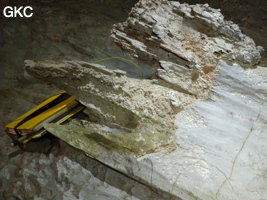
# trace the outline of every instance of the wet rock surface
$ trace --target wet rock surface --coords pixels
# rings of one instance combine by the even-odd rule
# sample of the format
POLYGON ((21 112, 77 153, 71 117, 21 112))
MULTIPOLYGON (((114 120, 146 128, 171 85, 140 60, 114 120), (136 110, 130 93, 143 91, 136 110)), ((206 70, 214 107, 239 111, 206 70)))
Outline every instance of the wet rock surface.
MULTIPOLYGON (((1 185, 1 199, 88 199, 93 200, 97 199, 101 200, 106 199, 114 200, 119 199, 179 199, 164 192, 154 190, 150 187, 134 180, 102 164, 95 160, 91 159, 83 153, 70 147, 69 145, 61 141, 53 139, 53 146, 49 153, 45 152, 41 153, 35 152, 25 152, 25 150, 14 149, 10 148, 10 139, 6 136, 2 136, 1 141, 2 145, 0 169, 1 185)), ((51 140, 44 139, 35 143, 40 148, 44 142, 51 143, 51 140)), ((34 146, 32 142, 29 146, 34 146)))
MULTIPOLYGON (((126 20, 133 2, 85 1, 73 4, 61 1, 57 4, 47 2, 41 6, 33 3, 37 17, 30 20, 6 20, 2 22, 1 52, 1 91, 0 98, 1 130, 8 123, 36 105, 36 101, 44 98, 61 89, 66 90, 87 106, 86 113, 62 126, 45 125, 47 129, 76 148, 71 147, 67 143, 49 136, 16 149, 10 147, 10 138, 5 134, 1 134, 0 191, 0 199, 223 199, 266 199, 266 136, 266 69, 265 62, 260 60, 260 45, 264 46, 264 42, 255 44, 253 40, 243 34, 235 24, 225 21, 220 12, 205 5, 189 5, 176 2, 140 1, 131 12, 126 22, 118 23, 126 20), (101 63, 97 65, 90 63, 109 56, 128 57, 120 49, 129 54, 142 68, 146 78, 157 72, 150 80, 132 79, 141 77, 139 70, 122 62, 101 63), (27 59, 35 60, 26 63, 29 72, 35 79, 24 70, 23 63, 27 59), (37 79, 45 80, 49 85, 42 84, 37 79), (41 62, 38 60, 54 60, 41 62)), ((263 41, 258 35, 256 41, 263 41)))
MULTIPOLYGON (((267 86, 265 81, 267 76, 266 67, 259 66, 255 69, 245 69, 236 64, 231 66, 220 60, 213 85, 209 98, 191 105, 187 107, 176 115, 176 123, 179 127, 175 132, 177 148, 170 152, 164 150, 141 157, 137 157, 128 155, 123 155, 115 149, 109 152, 101 152, 97 159, 137 180, 169 192, 183 199, 250 199, 255 198, 260 199, 264 199, 266 195, 265 172, 265 165, 266 138, 265 134, 267 115, 266 110, 267 86), (254 191, 258 191, 256 195, 254 191)), ((81 141, 78 144, 63 136, 70 131, 72 135, 78 134, 68 125, 63 125, 67 127, 58 129, 51 125, 46 127, 53 133, 77 148, 79 148, 91 156, 95 156, 80 145, 81 141)), ((79 129, 80 133, 86 134, 86 129, 83 130, 79 129)))
MULTIPOLYGON (((59 88, 41 83, 25 72, 23 63, 25 59, 58 61, 65 60, 76 60, 93 61, 112 56, 123 56, 121 52, 116 50, 116 48, 109 39, 110 31, 114 23, 125 20, 129 11, 134 2, 112 1, 83 1, 72 3, 68 1, 44 1, 40 2, 28 1, 5 1, 1 3, 1 8, 5 5, 32 5, 35 11, 34 17, 29 19, 21 18, 12 19, 1 18, 0 57, 1 70, 0 77, 1 84, 0 103, 0 113, 1 117, 0 124, 1 131, 0 138, 1 149, 0 154, 0 199, 93 199, 178 199, 171 195, 151 188, 135 181, 90 158, 83 153, 74 149, 65 143, 60 142, 52 136, 47 136, 42 139, 31 142, 24 146, 12 148, 10 144, 12 140, 4 133, 4 126, 37 105, 39 101, 59 91, 59 88)), ((136 69, 120 62, 110 62, 111 68, 126 69, 127 75, 139 77, 141 73, 136 69)), ((142 67, 145 74, 146 68, 142 67)))

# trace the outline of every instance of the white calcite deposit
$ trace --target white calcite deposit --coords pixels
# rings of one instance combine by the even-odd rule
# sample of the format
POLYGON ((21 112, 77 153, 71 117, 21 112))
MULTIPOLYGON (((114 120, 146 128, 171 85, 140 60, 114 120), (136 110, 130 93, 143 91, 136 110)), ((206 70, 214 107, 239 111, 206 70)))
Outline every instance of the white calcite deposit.
POLYGON ((112 38, 123 50, 139 60, 149 64, 158 71, 151 80, 131 79, 122 72, 109 70, 103 66, 79 61, 68 61, 57 63, 49 61, 40 62, 26 61, 26 69, 29 74, 65 90, 86 106, 89 119, 73 121, 62 126, 50 124, 44 125, 47 130, 71 145, 84 151, 87 155, 96 159, 136 180, 185 200, 233 200, 240 199, 245 200, 258 199, 262 200, 267 198, 267 92, 267 68, 259 66, 261 47, 257 47, 252 39, 242 34, 238 26, 225 20, 219 10, 212 9, 207 5, 189 5, 176 2, 141 0, 132 10, 126 22, 115 25, 112 31, 112 38))
POLYGON ((214 199, 218 200, 239 199, 247 200, 254 199, 265 199, 267 196, 267 167, 267 161, 266 156, 267 147, 266 143, 267 139, 267 95, 266 88, 267 68, 259 67, 256 69, 245 69, 238 65, 228 65, 222 61, 218 65, 218 69, 210 95, 208 99, 193 104, 182 111, 176 117, 176 123, 179 127, 175 134, 176 135, 178 147, 172 152, 163 151, 153 154, 148 155, 143 159, 125 158, 117 155, 109 154, 101 156, 102 161, 119 170, 136 178, 141 179, 147 183, 176 195, 183 199, 201 199, 205 200, 214 199))

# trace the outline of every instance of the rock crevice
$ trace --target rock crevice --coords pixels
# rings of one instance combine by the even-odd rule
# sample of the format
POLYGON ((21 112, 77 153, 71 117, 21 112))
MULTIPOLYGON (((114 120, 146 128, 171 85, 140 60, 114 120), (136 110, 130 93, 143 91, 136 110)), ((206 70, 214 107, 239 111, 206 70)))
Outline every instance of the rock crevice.
POLYGON ((229 61, 252 65, 258 64, 261 58, 260 53, 264 48, 256 46, 253 40, 242 33, 237 25, 230 21, 225 21, 223 16, 220 11, 209 7, 207 3, 203 5, 199 4, 195 5, 181 4, 179 2, 159 1, 161 2, 140 0, 130 13, 126 22, 115 24, 112 30, 111 36, 118 45, 132 56, 144 62, 146 62, 157 69, 164 68, 158 71, 157 76, 168 83, 172 81, 179 91, 187 91, 187 93, 193 94, 201 98, 205 98, 212 84, 213 72, 217 65, 219 59, 224 59, 229 61), (166 62, 168 66, 172 65, 173 70, 164 70, 166 62), (183 66, 183 70, 177 69, 177 65, 183 66), (173 76, 173 81, 168 77, 173 76))
MULTIPOLYGON (((206 5, 191 5, 170 1, 140 0, 132 10, 126 22, 115 24, 111 32, 111 39, 134 59, 147 64, 156 70, 156 74, 150 79, 136 79, 127 77, 126 72, 107 66, 80 61, 65 61, 61 62, 47 61, 34 62, 29 60, 25 62, 26 71, 33 76, 66 91, 86 106, 84 118, 74 119, 63 125, 46 124, 45 128, 51 133, 117 171, 126 175, 131 181, 135 180, 165 192, 177 199, 216 199, 220 200, 231 199, 262 199, 266 197, 266 123, 267 117, 266 100, 267 76, 266 68, 256 65, 260 60, 261 47, 257 47, 252 39, 242 33, 237 25, 225 20, 219 10, 213 9, 206 5)), ((90 179, 89 187, 100 189, 89 191, 97 193, 104 190, 101 184, 83 167, 63 156, 57 160, 51 155, 47 162, 54 160, 56 187, 66 195, 70 193, 72 198, 84 197, 89 188, 79 186, 90 179), (72 174, 80 170, 77 180, 72 174)), ((52 174, 48 171, 38 174, 37 178, 30 176, 29 182, 34 183, 39 180, 39 187, 47 185, 42 176, 52 174)), ((16 188, 27 191, 31 189, 21 186, 22 182, 16 181, 16 188)), ((119 198, 130 198, 126 193, 115 191, 119 198)), ((1 177, 8 181, 9 175, 3 167, 1 177)), ((31 173, 21 170, 20 176, 25 180, 31 173)), ((37 185, 33 189, 39 195, 44 195, 37 185)), ((114 191, 114 187, 106 187, 108 192, 114 191)), ((84 164, 88 160, 83 158, 84 164)))

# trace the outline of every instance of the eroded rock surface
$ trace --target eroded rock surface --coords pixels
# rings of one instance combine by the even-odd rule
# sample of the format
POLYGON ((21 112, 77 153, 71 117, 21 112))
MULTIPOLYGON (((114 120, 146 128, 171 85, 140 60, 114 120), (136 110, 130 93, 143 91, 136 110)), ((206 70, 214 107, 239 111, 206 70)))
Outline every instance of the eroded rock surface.
POLYGON ((223 16, 219 10, 213 9, 206 4, 203 5, 199 4, 195 5, 181 4, 179 2, 159 1, 150 1, 140 0, 131 11, 126 22, 115 24, 112 32, 112 36, 114 40, 124 51, 144 62, 148 62, 152 66, 163 69, 158 70, 157 76, 170 84, 175 84, 177 90, 190 93, 202 98, 206 96, 212 84, 213 71, 216 67, 219 59, 223 58, 229 61, 239 62, 252 65, 258 64, 261 58, 260 54, 262 47, 257 47, 252 39, 242 33, 237 25, 230 21, 225 21, 223 16))
POLYGON ((94 156, 98 156, 103 152, 103 148, 116 150, 120 153, 132 153, 136 155, 144 155, 150 152, 154 152, 160 148, 175 148, 174 137, 174 132, 177 128, 174 124, 175 115, 189 104, 195 101, 195 97, 191 95, 185 94, 169 88, 159 85, 156 79, 152 80, 141 80, 126 77, 125 72, 118 70, 113 71, 108 69, 103 66, 79 61, 68 61, 58 64, 54 62, 40 62, 26 61, 26 70, 34 76, 40 79, 51 83, 75 96, 83 104, 87 107, 85 112, 88 113, 91 122, 87 122, 83 129, 81 126, 78 130, 67 126, 64 132, 61 126, 58 131, 54 125, 47 125, 46 128, 53 132, 63 132, 62 137, 69 137, 67 141, 72 141, 74 146, 80 145, 88 153, 94 156), (82 139, 70 139, 73 131, 81 134, 82 139), (109 126, 109 130, 98 130, 102 125, 109 126), (88 140, 84 141, 84 134, 88 133, 88 140), (100 147, 99 151, 96 151, 95 143, 100 147), (65 134, 66 130, 70 130, 69 134, 65 134))
MULTIPOLYGON (((153 199, 159 197, 148 188, 136 187, 128 181, 134 179, 146 185, 167 192, 158 199, 201 199, 206 200, 245 199, 265 199, 267 195, 266 174, 266 123, 267 119, 266 106, 266 81, 267 75, 266 68, 255 65, 260 61, 261 47, 257 47, 250 38, 242 34, 237 26, 224 20, 220 12, 205 5, 190 5, 164 1, 143 1, 136 5, 126 22, 115 25, 112 34, 113 39, 125 51, 142 62, 148 63, 157 70, 156 76, 149 80, 133 79, 125 76, 125 72, 118 70, 110 70, 103 66, 79 61, 67 61, 59 63, 51 61, 39 62, 27 61, 26 66, 29 73, 39 79, 51 83, 73 95, 87 107, 86 112, 89 117, 81 120, 74 120, 62 126, 46 125, 47 130, 68 143, 127 176, 120 180, 130 184, 110 184, 120 173, 110 176, 110 171, 102 176, 103 183, 93 177, 85 155, 73 153, 72 158, 61 156, 55 158, 52 154, 48 158, 39 155, 35 157, 24 154, 25 159, 14 158, 23 164, 18 171, 13 162, 7 167, 1 166, 1 179, 7 182, 16 175, 20 178, 13 182, 16 187, 12 188, 12 194, 22 194, 21 198, 31 198, 29 191, 36 191, 36 197, 49 198, 55 196, 70 198, 83 198, 90 192, 104 198, 153 199), (50 176, 59 182, 50 182, 49 194, 39 190, 48 184, 43 176, 50 176), (81 163, 74 159, 79 156, 83 157, 81 163), (50 163, 55 163, 50 171, 50 163), (236 61, 240 64, 228 64, 236 61), (27 165, 33 159, 33 165, 27 165), (87 187, 79 187, 86 183, 87 187), (40 169, 40 174, 34 174, 40 169), (74 171, 77 178, 73 178, 74 171), (124 188, 122 191, 115 188, 124 188), (115 196, 109 194, 114 192, 115 196), (224 59, 227 63, 219 59, 224 59)), ((11 198, 10 188, 4 186, 5 197, 11 198)), ((102 167, 97 174, 102 173, 102 167)), ((98 163, 96 168, 102 165, 98 163)))
MULTIPOLYGON (((64 199, 73 200, 77 199, 100 200, 135 200, 150 199, 157 200, 166 199, 181 200, 167 193, 161 191, 157 191, 126 176, 90 158, 80 151, 74 149, 64 142, 59 142, 59 146, 55 148, 47 155, 42 153, 24 152, 22 150, 10 148, 10 139, 5 134, 1 138, 2 145, 0 169, 0 183, 1 189, 0 197, 4 200, 17 200, 40 199, 44 200, 49 199, 64 199)), ((44 142, 39 141, 35 145, 40 146, 44 142)))
MULTIPOLYGON (((93 146, 90 141, 85 142, 81 139, 71 140, 71 130, 68 140, 84 149, 93 156, 98 156, 106 150, 115 148, 120 153, 133 153, 138 156, 157 150, 161 147, 170 146, 174 147, 173 140, 174 131, 177 127, 173 124, 175 115, 196 100, 206 98, 212 85, 213 75, 219 59, 224 58, 230 61, 240 61, 247 64, 253 65, 259 62, 261 47, 256 47, 252 39, 242 34, 237 25, 224 20, 223 15, 217 10, 211 8, 207 5, 197 5, 191 6, 174 2, 163 1, 159 3, 155 2, 139 1, 132 10, 126 22, 115 25, 111 35, 114 41, 133 56, 145 62, 151 63, 151 67, 161 68, 157 70, 156 78, 152 80, 139 80, 126 77, 125 72, 118 70, 110 70, 100 65, 77 61, 67 61, 60 64, 48 61, 40 62, 26 61, 26 70, 35 77, 51 83, 75 96, 79 101, 86 105, 90 120, 84 128, 91 128, 89 139, 101 147, 98 153, 90 150, 89 146, 93 146), (100 136, 94 132, 102 125, 109 126, 110 130, 101 130, 100 136), (118 130, 130 133, 129 135, 117 134, 118 130), (116 132, 110 136, 109 132, 116 132), (112 146, 107 145, 112 141, 112 146)), ((46 128, 55 133, 56 126, 47 124, 46 128)), ((87 129, 80 129, 75 132, 82 132, 82 136, 87 129)), ((65 131, 57 131, 62 133, 68 131, 71 127, 67 127, 65 131)), ((61 136, 66 137, 67 133, 61 136)))
MULTIPOLYGON (((114 47, 113 42, 109 39, 110 31, 114 23, 126 20, 127 15, 134 3, 134 0, 130 2, 126 3, 120 0, 111 1, 107 0, 100 1, 96 0, 83 1, 77 2, 51 0, 39 2, 41 1, 27 0, 27 2, 17 0, 11 1, 1 1, 0 48, 0 90, 11 89, 17 87, 25 87, 37 82, 36 80, 29 76, 25 72, 23 68, 23 62, 25 59, 42 60, 53 60, 57 61, 68 60, 79 60, 90 61, 97 60, 112 56, 123 56, 114 47), (19 7, 23 5, 27 6, 31 5, 34 10, 34 15, 30 18, 6 18, 3 15, 3 10, 5 6, 15 6, 19 7)), ((120 62, 116 62, 116 67, 122 66, 120 62)), ((129 74, 133 75, 134 71, 129 74)))
MULTIPOLYGON (((131 140, 136 131, 142 127, 132 129, 133 133, 124 134, 120 133, 122 137, 112 131, 103 131, 103 126, 92 126, 93 122, 86 122, 88 126, 83 127, 79 124, 70 124, 62 126, 49 125, 45 126, 50 132, 74 146, 112 167, 128 175, 137 180, 165 191, 183 199, 244 199, 248 200, 253 198, 264 199, 266 195, 266 159, 266 123, 267 119, 266 106, 267 93, 266 88, 267 68, 262 67, 244 69, 239 64, 229 65, 222 61, 218 65, 213 86, 209 98, 190 105, 178 113, 174 112, 176 129, 173 136, 177 147, 171 151, 163 147, 156 152, 143 150, 143 145, 150 147, 144 132, 139 132, 135 140, 131 140), (134 152, 135 148, 131 149, 125 141, 133 141, 142 149, 142 153, 134 152), (144 139, 144 143, 138 143, 137 138, 144 139), (92 138, 97 143, 91 144, 92 138), (93 127, 93 132, 89 129, 93 127), (122 139, 122 143, 117 141, 122 139), (90 150, 93 146, 94 151, 90 150)), ((150 89, 154 87, 151 80, 132 80, 118 73, 109 71, 102 67, 81 62, 67 62, 60 64, 54 64, 41 62, 37 63, 28 62, 27 66, 31 65, 27 70, 37 77, 42 78, 43 70, 50 74, 45 77, 47 81, 52 82, 77 94, 76 98, 80 98, 83 103, 90 109, 88 102, 80 96, 81 87, 84 95, 89 94, 91 89, 97 94, 105 95, 108 101, 112 102, 111 96, 120 95, 132 81, 142 83, 142 90, 150 89), (79 76, 87 75, 89 83, 97 78, 99 80, 98 84, 89 84, 90 88, 73 86, 83 82, 81 78, 77 80, 76 72, 83 65, 87 66, 79 76), (103 94, 103 84, 108 83, 103 80, 103 76, 114 81, 105 87, 111 87, 103 94), (112 85, 119 76, 121 81, 127 79, 127 85, 118 84, 112 85), (69 82, 69 86, 64 87, 64 81, 65 77, 72 77, 73 82, 69 82), (75 70, 70 75, 69 71, 75 63, 75 70), (59 79, 61 73, 66 74, 59 79), (121 89, 113 89, 122 85, 121 89), (57 78, 49 78, 51 75, 57 78), (97 85, 98 92, 95 91, 97 85)), ((143 124, 142 117, 149 119, 149 114, 139 114, 140 122, 156 135, 158 126, 153 123, 143 124)), ((135 107, 129 106, 135 114, 139 110, 135 107)), ((132 86, 140 92, 139 83, 132 86)), ((161 100, 161 96, 155 96, 154 101, 161 100)), ((166 140, 159 141, 151 139, 157 142, 166 144, 166 140)), ((151 103, 150 108, 159 109, 151 103)), ((167 92, 170 88, 160 88, 167 92)), ((113 104, 123 106, 123 101, 117 104, 113 104)), ((167 134, 160 129, 160 134, 167 134)), ((168 97, 164 100, 170 103, 168 97)), ((113 108, 109 107, 111 115, 113 108)))

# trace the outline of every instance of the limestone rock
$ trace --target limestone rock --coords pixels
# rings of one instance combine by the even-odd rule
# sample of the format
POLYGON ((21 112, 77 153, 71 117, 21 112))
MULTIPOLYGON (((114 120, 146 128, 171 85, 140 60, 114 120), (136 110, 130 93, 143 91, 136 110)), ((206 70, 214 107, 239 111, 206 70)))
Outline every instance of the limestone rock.
POLYGON ((50 61, 46 61, 34 63, 33 61, 26 61, 26 70, 35 77, 53 84, 62 89, 66 90, 87 107, 86 113, 88 113, 90 120, 98 124, 108 126, 110 131, 102 130, 100 135, 95 134, 96 130, 93 123, 87 123, 86 129, 81 129, 75 131, 69 126, 64 132, 62 128, 56 128, 56 126, 48 125, 46 127, 49 131, 54 132, 58 129, 59 134, 65 132, 61 137, 68 137, 67 140, 81 145, 86 152, 94 156, 98 156, 104 151, 111 147, 121 153, 133 153, 136 155, 142 155, 157 150, 162 147, 167 148, 171 148, 175 147, 174 138, 174 131, 176 127, 174 124, 175 114, 181 110, 187 105, 195 101, 195 97, 187 94, 181 93, 173 89, 156 84, 154 80, 142 80, 129 78, 120 72, 106 69, 105 67, 97 64, 92 64, 80 61, 67 61, 59 64, 50 61), (81 141, 76 137, 72 140, 73 131, 81 134, 81 141), (116 129, 125 130, 131 134, 118 134, 116 129), (96 142, 97 146, 103 146, 106 148, 101 147, 98 152, 93 147, 96 142), (83 133, 88 135, 89 140, 85 142, 83 133), (68 134, 65 131, 70 130, 68 134), (101 143, 96 141, 103 141, 101 143))
POLYGON ((181 4, 178 2, 164 0, 159 2, 155 0, 153 1, 140 0, 132 10, 126 22, 115 24, 112 31, 112 37, 117 44, 125 51, 131 55, 157 68, 165 68, 166 63, 172 63, 173 71, 159 70, 157 76, 169 83, 175 84, 177 89, 199 96, 203 98, 208 92, 211 86, 210 83, 213 75, 212 71, 215 69, 219 59, 223 59, 253 65, 257 64, 261 60, 260 52, 264 49, 261 47, 257 47, 252 39, 242 33, 237 25, 230 21, 225 21, 223 16, 220 11, 209 7, 208 4, 201 5, 199 4, 195 5, 181 4))
POLYGON ((80 61, 67 61, 59 63, 48 61, 39 62, 27 61, 25 66, 28 73, 35 77, 67 91, 87 107, 86 112, 90 118, 72 121, 62 126, 48 124, 44 127, 58 137, 112 168, 140 182, 168 193, 182 199, 224 200, 229 199, 265 199, 267 195, 266 174, 266 145, 267 97, 266 88, 267 68, 257 66, 246 68, 259 62, 261 47, 256 47, 252 39, 242 34, 235 24, 225 21, 220 12, 205 5, 190 5, 166 1, 149 1, 141 0, 132 10, 129 18, 126 22, 115 25, 112 34, 114 41, 130 54, 143 62, 150 63, 152 67, 157 68, 157 75, 150 80, 128 78, 122 71, 108 69, 103 66, 80 61))
POLYGON ((4 131, 4 126, 29 110, 36 106, 37 101, 58 92, 57 88, 44 84, 36 84, 29 87, 3 91, 0 95, 0 114, 2 119, 0 126, 2 131, 0 135, 0 144, 1 148, 0 155, 0 200, 15 200, 20 199, 22 200, 35 199, 45 200, 50 199, 64 199, 115 200, 119 199, 138 200, 152 199, 158 200, 167 199, 180 200, 180 199, 167 193, 145 185, 138 182, 129 177, 122 174, 85 155, 83 152, 76 150, 67 144, 50 136, 45 136, 36 141, 32 141, 23 148, 13 147, 10 146, 11 140, 4 131))
MULTIPOLYGON (((267 196, 266 173, 266 144, 267 139, 265 135, 267 117, 266 90, 266 82, 267 72, 266 68, 260 67, 253 69, 244 69, 236 64, 231 66, 222 61, 219 63, 213 86, 209 98, 191 105, 175 115, 175 123, 179 128, 175 131, 176 149, 170 152, 163 148, 157 152, 149 152, 143 156, 133 156, 128 153, 122 153, 115 148, 110 151, 101 151, 101 154, 97 155, 97 159, 137 180, 168 192, 183 199, 216 199, 220 200, 227 199, 263 199, 267 196)), ((75 131, 69 125, 61 128, 48 125, 48 130, 72 145, 94 156, 91 152, 83 148, 81 137, 87 138, 89 130, 75 131), (76 143, 72 142, 73 138, 81 138, 76 143), (63 136, 72 134, 72 138, 63 136)), ((57 69, 60 73, 69 68, 64 65, 63 69, 57 69)), ((30 74, 39 67, 29 68, 30 74)), ((79 95, 79 87, 75 87, 76 91, 71 91, 79 95)), ((106 94, 107 98, 110 96, 109 92, 114 91, 109 89, 106 94)), ((98 73, 99 78, 104 74, 98 73)), ((113 79, 117 76, 110 75, 113 79)), ((51 73, 56 70, 50 69, 51 73)), ((137 89, 139 84, 134 85, 137 89)), ((96 131, 101 134, 101 130, 96 131)), ((101 147, 105 145, 99 143, 101 147)), ((143 88, 148 87, 144 84, 143 88)), ((153 97, 156 99, 161 97, 153 97)))
POLYGON ((19 199, 23 200, 32 199, 38 199, 42 200, 51 199, 64 199, 73 200, 77 199, 100 200, 121 200, 119 199, 131 200, 156 199, 154 200, 169 199, 180 200, 180 199, 161 191, 153 190, 149 187, 134 180, 90 158, 83 153, 72 148, 64 142, 59 142, 60 148, 53 148, 53 151, 48 155, 37 153, 24 152, 20 150, 8 147, 10 140, 7 135, 3 135, 0 142, 2 147, 1 154, 0 173, 0 199, 14 200, 19 199))

